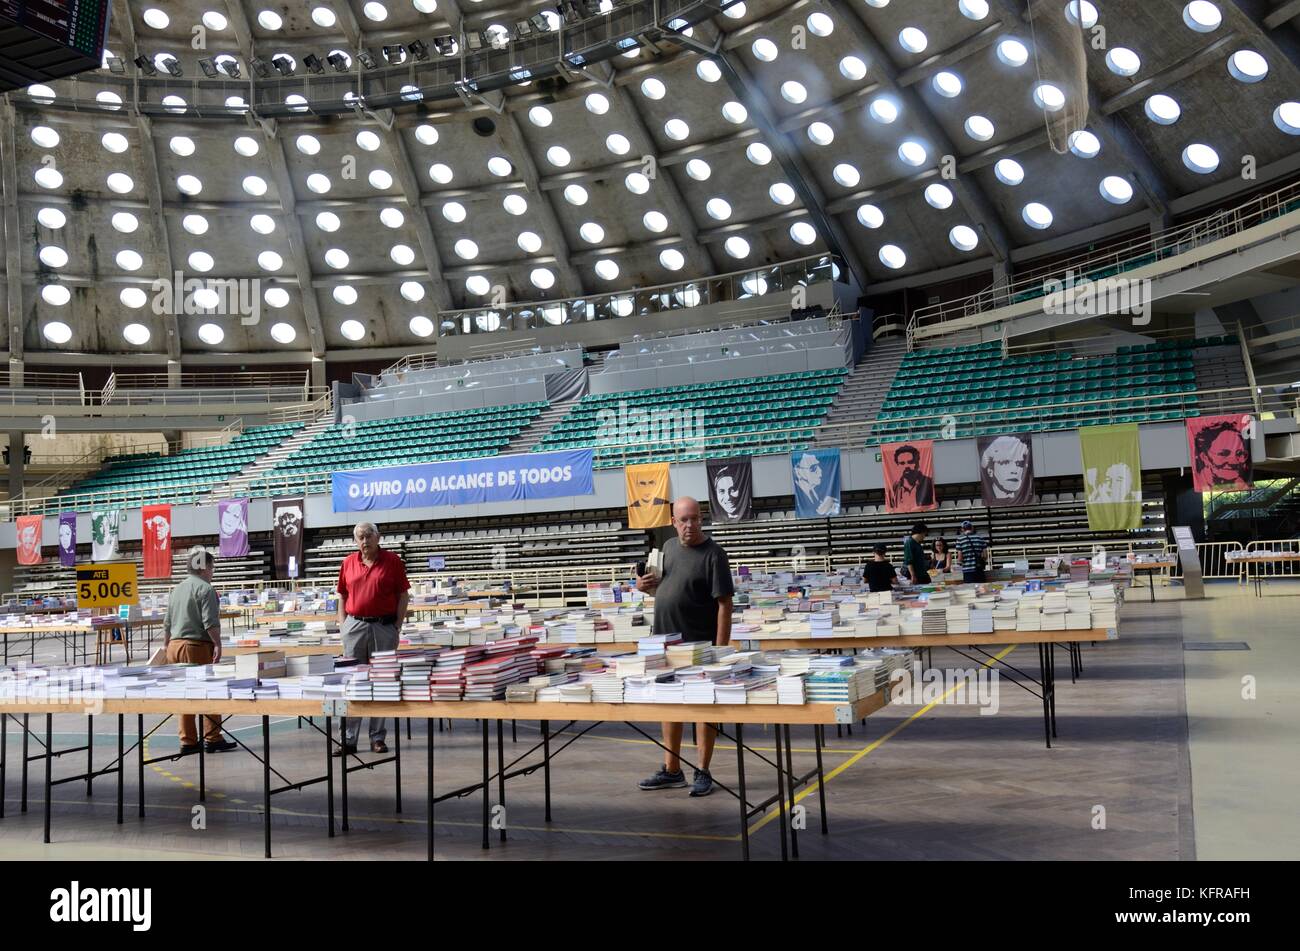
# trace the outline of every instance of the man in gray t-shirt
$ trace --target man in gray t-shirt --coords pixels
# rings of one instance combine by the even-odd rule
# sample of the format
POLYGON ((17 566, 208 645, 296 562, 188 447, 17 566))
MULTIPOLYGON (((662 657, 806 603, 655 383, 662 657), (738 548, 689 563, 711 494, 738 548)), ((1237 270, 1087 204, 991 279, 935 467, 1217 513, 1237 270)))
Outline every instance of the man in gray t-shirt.
MULTIPOLYGON (((664 548, 664 565, 661 579, 646 574, 637 578, 637 589, 654 596, 654 633, 659 634, 680 633, 684 641, 705 641, 721 646, 729 643, 731 627, 734 586, 726 552, 711 538, 702 534, 699 502, 689 497, 681 497, 672 504, 672 523, 679 537, 668 541, 664 548)), ((686 785, 681 768, 680 753, 683 729, 681 723, 663 723, 665 762, 661 770, 638 785, 645 790, 680 788, 686 785)), ((695 772, 691 796, 705 796, 713 789, 709 769, 716 733, 710 724, 697 724, 699 766, 695 772)))

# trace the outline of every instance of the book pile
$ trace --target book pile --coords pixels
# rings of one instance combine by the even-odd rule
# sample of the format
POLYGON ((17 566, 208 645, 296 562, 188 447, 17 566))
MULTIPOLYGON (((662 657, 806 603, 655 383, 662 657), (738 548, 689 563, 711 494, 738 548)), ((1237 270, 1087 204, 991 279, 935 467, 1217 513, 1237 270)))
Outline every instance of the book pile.
POLYGON ((644 614, 639 608, 630 610, 622 610, 607 616, 613 627, 613 643, 634 643, 643 632, 647 624, 644 614))
POLYGON ((976 634, 988 634, 993 632, 994 628, 993 608, 989 607, 972 607, 969 613, 969 633, 976 634))
POLYGON ((778 705, 779 699, 775 676, 767 682, 748 691, 746 697, 746 703, 752 705, 756 704, 771 705, 778 705))
POLYGON ((433 699, 430 681, 434 662, 433 657, 422 652, 413 652, 400 656, 399 661, 399 680, 401 687, 401 700, 424 701, 433 699))
POLYGON ((529 703, 534 702, 537 698, 538 688, 532 685, 531 681, 528 683, 516 683, 512 684, 507 687, 504 699, 508 702, 514 702, 529 703))
POLYGON ((624 681, 608 668, 606 670, 592 674, 587 681, 591 689, 591 702, 606 703, 622 703, 624 699, 624 681))
POLYGON ((1016 630, 1016 602, 999 600, 995 605, 992 611, 992 623, 994 631, 1016 630))
POLYGON ((808 615, 808 624, 810 636, 813 638, 834 636, 834 627, 839 619, 838 613, 834 611, 816 611, 808 615))
POLYGON ((531 648, 510 653, 498 653, 465 666, 465 700, 496 700, 504 698, 506 687, 512 683, 528 679, 537 674, 537 660, 530 654, 531 648))
POLYGON ((375 701, 395 702, 402 699, 402 685, 400 679, 400 663, 396 651, 381 651, 372 653, 370 661, 370 679, 372 683, 373 697, 375 701))
POLYGON ((946 608, 944 613, 946 634, 970 634, 970 610, 966 604, 956 604, 946 608))
POLYGON ((259 650, 252 653, 238 655, 235 659, 236 677, 243 679, 282 678, 287 675, 287 664, 284 652, 279 650, 259 650))
POLYGON ((656 676, 637 676, 624 677, 624 701, 628 703, 654 703, 656 676))
POLYGON ((905 636, 915 636, 923 633, 922 609, 906 609, 899 614, 899 622, 901 634, 905 636))
POLYGON ((1041 608, 1043 601, 1042 593, 1026 593, 1017 601, 1016 616, 1016 630, 1022 632, 1035 632, 1043 630, 1041 608))
POLYGON ((697 641, 679 642, 666 646, 665 652, 667 666, 674 669, 684 667, 695 666, 704 662, 710 646, 705 642, 697 641))
POLYGON ((869 696, 875 692, 875 678, 871 669, 855 666, 855 668, 821 671, 809 674, 807 678, 806 690, 808 702, 827 703, 851 703, 869 696))
POLYGON ((1112 584, 1096 584, 1089 588, 1090 611, 1092 618, 1092 625, 1097 628, 1114 628, 1117 624, 1117 604, 1115 588, 1112 584))
POLYGON ((355 668, 346 684, 344 695, 346 700, 369 701, 373 700, 373 689, 368 677, 368 669, 355 668))
POLYGON ((722 678, 710 673, 703 668, 694 668, 687 672, 678 672, 677 679, 684 685, 683 696, 683 702, 689 704, 713 704, 715 700, 715 681, 722 678))
POLYGON ((591 703, 593 699, 592 685, 585 683, 568 683, 552 689, 558 689, 560 702, 574 702, 591 703))
POLYGON ((639 638, 637 642, 637 653, 651 655, 662 655, 666 653, 667 645, 671 643, 675 644, 681 641, 681 633, 655 634, 639 638))
POLYGON ((778 703, 785 704, 803 705, 806 701, 805 696, 805 680, 806 674, 796 674, 777 677, 776 684, 778 703))
POLYGON ((921 634, 947 634, 947 627, 946 623, 947 611, 946 606, 936 607, 931 599, 930 605, 921 610, 921 634))

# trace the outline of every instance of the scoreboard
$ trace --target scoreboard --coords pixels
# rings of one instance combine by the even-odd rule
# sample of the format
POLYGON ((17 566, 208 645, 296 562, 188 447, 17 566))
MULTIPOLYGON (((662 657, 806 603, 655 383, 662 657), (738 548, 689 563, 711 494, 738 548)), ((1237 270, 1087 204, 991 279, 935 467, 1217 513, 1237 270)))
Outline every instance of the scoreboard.
POLYGON ((111 0, 0 0, 0 92, 100 68, 108 29, 111 0))

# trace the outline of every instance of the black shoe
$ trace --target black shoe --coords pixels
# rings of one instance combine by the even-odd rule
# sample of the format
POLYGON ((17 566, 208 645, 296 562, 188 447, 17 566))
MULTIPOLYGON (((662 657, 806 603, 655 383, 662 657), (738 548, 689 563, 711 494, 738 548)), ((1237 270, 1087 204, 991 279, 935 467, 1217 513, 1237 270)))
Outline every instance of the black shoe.
POLYGON ((389 749, 384 741, 372 741, 371 748, 371 752, 377 754, 385 754, 389 752, 389 749))
POLYGON ((199 753, 202 744, 197 744, 189 745, 182 744, 179 751, 181 756, 193 755, 199 753))
POLYGON ((354 755, 357 751, 357 747, 354 745, 342 745, 335 749, 332 755, 336 757, 344 757, 348 755, 354 755))
POLYGON ((204 745, 204 753, 209 754, 232 751, 238 749, 238 744, 231 741, 223 741, 214 742, 206 742, 204 745))

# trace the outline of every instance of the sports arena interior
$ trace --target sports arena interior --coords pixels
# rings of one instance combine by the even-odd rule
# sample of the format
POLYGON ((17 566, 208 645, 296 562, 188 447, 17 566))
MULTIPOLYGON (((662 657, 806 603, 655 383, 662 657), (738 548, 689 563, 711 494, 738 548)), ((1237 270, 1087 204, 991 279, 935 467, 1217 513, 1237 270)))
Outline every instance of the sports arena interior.
MULTIPOLYGON (((0 18, 0 180, 3 215, 0 539, 0 750, 0 855, 7 858, 822 859, 1296 859, 1297 602, 1300 593, 1300 2, 1286 0, 116 0, 103 5, 101 62, 68 75, 25 61, 0 18), (720 711, 712 797, 636 786, 662 757, 658 720, 599 702, 610 683, 668 707, 679 682, 644 660, 665 653, 635 578, 672 539, 679 498, 695 498, 736 579, 732 644, 788 693, 720 711), (213 553, 225 659, 336 683, 216 694, 231 752, 184 757, 173 713, 206 694, 131 686, 93 717, 22 691, 73 672, 117 683, 156 663, 170 595, 190 575, 195 545, 213 553), (337 757, 344 704, 383 705, 342 685, 337 581, 365 520, 405 565, 412 605, 399 650, 422 683, 389 724, 390 753, 337 757), (504 693, 438 699, 437 651, 530 649, 542 687, 601 710, 504 693), (877 677, 845 706, 814 701, 820 663, 877 677), (980 572, 932 562, 937 538, 958 549, 968 532, 984 538, 980 572), (129 566, 130 596, 95 600, 90 565, 129 566), (862 581, 877 545, 903 574, 880 599, 862 581), (514 466, 528 483, 458 495, 464 479, 514 466), (1084 634, 1042 638, 1058 596, 1084 634), (961 681, 992 681, 991 702, 953 701, 961 681), (911 696, 886 696, 897 671, 916 672, 911 696), (735 462, 724 513, 714 462, 735 462), (906 577, 919 538, 933 578, 906 577)), ((671 647, 667 656, 715 680, 726 656, 671 647)), ((691 728, 680 755, 692 765, 701 737, 691 728)))

